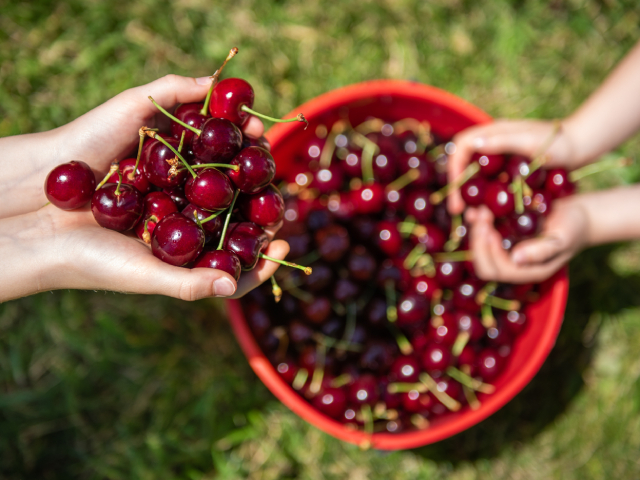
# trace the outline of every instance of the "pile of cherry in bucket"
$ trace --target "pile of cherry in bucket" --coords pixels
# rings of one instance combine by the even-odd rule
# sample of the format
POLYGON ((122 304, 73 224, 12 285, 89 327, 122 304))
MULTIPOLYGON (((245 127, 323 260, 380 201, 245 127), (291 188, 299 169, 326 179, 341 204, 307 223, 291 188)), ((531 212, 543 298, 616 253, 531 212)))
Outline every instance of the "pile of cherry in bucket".
MULTIPOLYGON (((255 139, 243 135, 241 128, 252 115, 263 116, 252 110, 254 93, 250 84, 240 78, 217 79, 226 64, 238 51, 233 48, 224 63, 212 77, 212 85, 204 103, 180 104, 172 115, 149 98, 162 112, 171 118, 171 133, 161 133, 154 129, 142 127, 136 156, 115 162, 106 176, 97 186, 94 174, 85 162, 75 161, 57 166, 49 174, 45 183, 45 193, 51 203, 65 210, 77 209, 91 202, 91 210, 99 226, 122 232, 134 231, 139 238, 151 246, 153 255, 174 266, 205 267, 223 270, 238 280, 242 270, 252 270, 261 258, 288 264, 264 255, 269 240, 264 228, 279 225, 285 212, 282 194, 272 183, 277 168, 265 138, 255 139)), ((289 121, 306 121, 303 115, 289 121)))
POLYGON ((432 421, 464 408, 478 409, 483 396, 494 392, 493 382, 507 365, 514 340, 528 326, 524 307, 539 297, 535 284, 515 285, 481 281, 474 273, 468 238, 469 231, 462 216, 450 216, 445 206, 448 193, 459 187, 467 205, 486 205, 495 215, 505 249, 539 232, 543 218, 549 214, 552 200, 572 193, 574 188, 565 171, 540 169, 543 158, 532 160, 521 156, 477 155, 460 178, 449 184, 446 173, 448 157, 455 145, 433 134, 428 123, 409 118, 393 122, 372 118, 354 127, 344 121, 316 127, 314 137, 279 183, 285 199, 284 225, 278 235, 291 244, 290 258, 314 268, 309 277, 296 270, 279 269, 272 281, 249 294, 252 301, 244 304, 245 318, 264 352, 282 378, 319 411, 348 426, 370 432, 400 432, 427 428, 432 421), (271 290, 283 298, 274 303, 271 290))

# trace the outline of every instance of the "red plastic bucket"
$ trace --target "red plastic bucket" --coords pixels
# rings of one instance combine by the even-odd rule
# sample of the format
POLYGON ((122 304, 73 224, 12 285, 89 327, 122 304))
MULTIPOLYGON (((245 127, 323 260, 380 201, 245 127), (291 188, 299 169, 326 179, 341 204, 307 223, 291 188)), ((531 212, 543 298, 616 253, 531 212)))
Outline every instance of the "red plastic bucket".
MULTIPOLYGON (((425 430, 394 434, 388 433, 375 433, 371 437, 364 432, 353 430, 317 411, 284 381, 263 354, 245 320, 239 301, 227 301, 227 311, 236 336, 254 371, 275 396, 302 418, 327 433, 347 442, 358 444, 369 442, 373 448, 388 450, 413 448, 442 440, 473 426, 499 409, 524 388, 538 371, 554 345, 562 323, 568 292, 568 278, 565 269, 540 286, 540 299, 525 310, 529 320, 527 328, 515 341, 508 366, 494 383, 496 390, 492 395, 478 395, 482 405, 476 410, 466 408, 435 421, 425 430)), ((360 83, 329 92, 309 101, 294 111, 304 113, 311 125, 305 132, 299 123, 277 124, 267 134, 280 175, 292 164, 297 153, 309 143, 318 124, 330 125, 341 118, 347 118, 355 126, 371 116, 393 121, 409 117, 428 121, 436 134, 443 138, 449 138, 462 129, 475 124, 488 122, 492 119, 478 108, 451 94, 436 88, 413 82, 389 80, 380 80, 360 83)))

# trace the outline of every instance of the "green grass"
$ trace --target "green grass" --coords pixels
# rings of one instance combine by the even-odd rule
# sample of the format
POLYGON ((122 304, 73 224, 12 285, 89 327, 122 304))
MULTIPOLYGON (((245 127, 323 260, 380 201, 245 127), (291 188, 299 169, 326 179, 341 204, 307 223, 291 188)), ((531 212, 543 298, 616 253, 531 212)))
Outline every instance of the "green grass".
MULTIPOLYGON (((69 291, 46 293, 0 305, 0 478, 174 479, 239 478, 359 479, 636 478, 640 475, 640 243, 602 247, 582 254, 572 265, 570 302, 558 342, 542 371, 524 391, 493 417, 452 439, 414 451, 386 454, 345 445, 309 426, 279 404, 251 372, 231 334, 218 300, 189 304, 166 298, 69 291)), ((329 89, 371 78, 411 78, 449 90, 497 116, 560 118, 579 105, 638 38, 640 18, 636 2, 557 1, 411 1, 309 2, 244 0, 161 2, 0 2, 0 136, 44 130, 64 124, 124 89, 172 72, 196 76, 211 74, 232 45, 241 48, 225 74, 246 77, 255 87, 257 109, 278 115, 329 89)), ((635 182, 640 176, 638 166, 586 182, 586 189, 635 182)), ((638 137, 620 148, 621 154, 640 157, 638 137)))

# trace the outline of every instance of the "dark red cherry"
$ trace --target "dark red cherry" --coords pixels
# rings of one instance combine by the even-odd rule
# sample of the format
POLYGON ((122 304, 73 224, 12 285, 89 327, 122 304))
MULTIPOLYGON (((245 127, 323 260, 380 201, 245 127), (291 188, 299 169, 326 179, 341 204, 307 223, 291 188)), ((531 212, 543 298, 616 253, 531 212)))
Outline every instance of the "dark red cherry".
POLYGON ((444 345, 433 342, 429 342, 424 348, 421 359, 422 367, 429 372, 435 377, 439 377, 452 363, 453 358, 450 351, 449 347, 444 345))
POLYGON ((242 148, 253 147, 259 147, 264 149, 270 152, 271 150, 271 145, 265 136, 262 136, 258 138, 253 138, 243 134, 243 139, 242 148))
MULTIPOLYGON (((121 161, 118 164, 119 169, 122 173, 122 183, 134 185, 133 186, 137 189, 144 195, 150 192, 151 188, 151 185, 147 178, 142 171, 142 163, 140 163, 136 172, 134 174, 134 170, 136 162, 136 158, 129 158, 121 161)), ((119 183, 119 174, 116 172, 107 179, 107 183, 119 183)))
POLYGON ((509 192, 509 185, 498 181, 490 182, 487 186, 484 201, 487 206, 493 213, 497 217, 506 216, 514 211, 514 206, 515 206, 513 193, 509 192))
POLYGON ((253 333, 258 337, 260 337, 266 334, 272 326, 269 316, 265 310, 256 305, 249 305, 245 313, 247 322, 253 333))
POLYGON ((342 168, 345 175, 349 178, 362 178, 362 172, 361 151, 353 151, 348 153, 344 159, 340 164, 342 168))
POLYGON ((360 406, 365 404, 372 405, 378 401, 380 397, 380 392, 378 386, 378 382, 374 375, 370 374, 364 374, 358 378, 350 385, 348 395, 348 400, 351 404, 360 406))
POLYGON ((458 357, 457 361, 458 367, 466 366, 470 369, 469 375, 474 376, 476 372, 477 356, 475 349, 470 345, 466 345, 458 357))
POLYGON ((504 166, 504 157, 501 155, 488 155, 477 153, 472 156, 471 162, 476 161, 480 166, 480 173, 485 177, 491 177, 496 175, 502 171, 504 166))
POLYGON ((385 196, 384 187, 375 183, 373 184, 364 186, 352 191, 352 200, 355 206, 357 213, 366 214, 376 213, 382 210, 385 202, 385 196))
POLYGON ((401 235, 397 227, 397 223, 392 221, 381 221, 376 224, 376 227, 373 236, 373 240, 380 250, 390 257, 394 257, 398 255, 402 246, 403 240, 401 235))
POLYGON ((485 333, 485 329, 477 315, 468 313, 463 311, 456 311, 454 315, 457 321, 458 328, 460 332, 467 332, 470 336, 470 341, 478 341, 484 337, 485 333))
POLYGON ((505 361, 503 357, 499 355, 495 349, 490 348, 486 348, 479 353, 476 360, 477 371, 478 375, 482 377, 483 380, 488 381, 494 380, 504 367, 505 361))
POLYGON ((479 177, 472 178, 463 184, 460 188, 461 195, 467 206, 480 206, 484 201, 487 188, 487 182, 484 177, 477 176, 479 177))
POLYGON ((389 183, 397 177, 397 166, 395 156, 385 154, 381 152, 373 157, 373 169, 374 177, 378 182, 385 183, 389 183))
POLYGON ((420 173, 417 179, 410 183, 413 188, 427 188, 436 182, 436 171, 433 163, 426 154, 419 155, 411 154, 402 154, 398 159, 398 165, 400 173, 404 174, 413 169, 420 173))
POLYGON ((530 174, 530 169, 529 165, 532 161, 528 158, 520 155, 512 155, 510 159, 507 162, 505 169, 511 179, 515 179, 517 176, 526 177, 526 183, 533 188, 539 188, 543 186, 546 178, 546 170, 540 168, 530 174))
POLYGON ((446 312, 441 315, 441 321, 439 325, 434 327, 433 323, 429 325, 430 338, 437 343, 443 344, 447 346, 452 346, 457 338, 459 329, 457 320, 453 314, 446 312))
POLYGON ((317 324, 323 323, 328 317, 331 312, 331 303, 329 299, 323 296, 316 296, 310 302, 301 302, 302 311, 305 317, 311 322, 317 324))
POLYGON ((387 325, 387 304, 386 300, 379 298, 374 298, 369 302, 366 313, 366 318, 369 324, 374 327, 380 328, 387 325))
POLYGON ((259 256, 268 246, 268 235, 257 225, 250 222, 242 222, 229 224, 223 248, 236 254, 240 260, 243 270, 252 270, 258 262, 259 256))
POLYGON ((106 184, 94 193, 91 203, 91 209, 94 216, 99 225, 105 228, 123 232, 133 228, 143 214, 144 208, 144 200, 143 196, 137 189, 130 185, 121 184, 118 190, 118 184, 106 184))
MULTIPOLYGON (((312 375, 315 369, 318 357, 317 353, 317 347, 314 345, 310 345, 302 349, 298 359, 298 362, 301 367, 307 369, 312 375)), ((335 357, 330 355, 325 356, 325 362, 324 367, 325 373, 330 372, 333 368, 335 364, 335 357)))
POLYGON ((395 360, 390 369, 390 378, 395 382, 407 382, 411 383, 419 380, 420 367, 417 359, 413 356, 400 356, 395 360))
POLYGON ((344 390, 339 388, 325 387, 313 398, 312 405, 319 411, 333 418, 339 419, 343 414, 347 403, 347 399, 344 390))
POLYGON ((436 282, 444 288, 454 288, 461 282, 464 275, 464 264, 461 262, 438 262, 436 265, 436 282))
POLYGON ((432 218, 433 212, 433 207, 429 200, 430 191, 425 190, 412 190, 407 194, 404 207, 406 214, 415 217, 419 223, 426 223, 432 218))
POLYGON ((177 266, 182 266, 187 264, 196 259, 202 250, 205 242, 205 236, 203 230, 192 220, 178 212, 174 212, 164 217, 156 226, 153 233, 151 244, 153 254, 165 262, 177 266))
POLYGON ((314 332, 314 330, 308 326, 308 325, 297 319, 289 320, 289 340, 295 344, 305 343, 312 339, 314 332))
MULTIPOLYGON (((224 221, 224 215, 221 214, 206 222, 201 224, 201 226, 205 232, 208 241, 219 238, 224 221)), ((212 213, 202 209, 192 204, 188 204, 182 211, 182 214, 191 219, 197 218, 199 222, 200 222, 210 217, 212 213)))
POLYGON ((435 278, 431 278, 425 275, 420 275, 420 276, 412 278, 410 289, 415 292, 423 296, 429 300, 431 300, 436 292, 441 291, 441 287, 435 278))
POLYGON ((151 235, 156 224, 168 214, 178 211, 176 205, 168 195, 162 192, 151 192, 144 197, 144 209, 142 217, 135 227, 135 232, 138 237, 148 243, 150 243, 151 235), (144 231, 145 221, 152 216, 156 216, 157 221, 151 221, 147 222, 147 231, 149 236, 145 239, 144 231))
POLYGON ((522 239, 535 236, 541 229, 540 215, 532 211, 526 211, 521 214, 514 214, 510 217, 509 222, 512 231, 518 239, 522 239))
POLYGON ((429 393, 421 393, 416 390, 411 390, 408 392, 401 393, 402 406, 405 411, 411 413, 426 413, 432 407, 435 402, 433 396, 429 393))
POLYGON ((347 267, 352 278, 362 281, 369 281, 374 275, 377 269, 377 264, 375 259, 371 253, 362 245, 356 245, 351 251, 347 259, 347 267))
POLYGON ((248 119, 250 114, 240 109, 244 104, 249 108, 253 108, 254 98, 254 91, 250 84, 244 80, 239 78, 228 78, 219 82, 215 87, 212 93, 209 109, 212 117, 218 117, 226 119, 241 127, 248 119))
MULTIPOLYGON (((436 387, 438 391, 447 395, 455 400, 459 400, 462 396, 462 388, 461 384, 456 381, 452 379, 447 377, 443 377, 437 381, 436 387)), ((434 405, 431 410, 435 413, 441 410, 436 408, 439 405, 434 405)), ((439 403, 436 396, 435 398, 436 402, 439 403)), ((442 410, 444 412, 448 410, 442 410)))
POLYGON ((171 188, 164 188, 162 191, 171 197, 174 202, 179 210, 185 209, 189 202, 186 198, 183 185, 182 185, 171 188))
POLYGON ((229 163, 240 167, 238 171, 228 170, 227 174, 233 183, 242 193, 251 194, 257 193, 269 185, 275 176, 276 167, 275 162, 271 154, 263 148, 253 146, 242 149, 229 163))
POLYGON ((318 189, 321 194, 327 194, 338 190, 341 188, 343 181, 343 173, 341 168, 337 165, 332 165, 327 168, 323 168, 314 173, 310 187, 318 189))
POLYGON ((202 125, 200 136, 193 136, 192 147, 193 152, 197 159, 204 163, 227 163, 233 159, 240 151, 242 144, 242 134, 239 128, 228 120, 221 118, 210 118, 202 125))
POLYGON ((387 371, 393 363, 397 355, 398 348, 395 344, 375 339, 377 340, 371 340, 366 343, 358 361, 358 365, 363 369, 379 373, 387 371))
POLYGON ((434 224, 426 224, 423 226, 419 226, 414 232, 410 240, 414 245, 420 243, 426 247, 426 252, 431 253, 442 251, 448 237, 439 227, 434 224))
MULTIPOLYGON (((197 103, 188 103, 179 105, 174 112, 174 116, 188 125, 197 129, 201 129, 208 117, 200 113, 203 107, 203 102, 197 103)), ((171 132, 173 137, 179 140, 181 139, 182 132, 185 132, 184 145, 190 145, 194 136, 192 131, 173 121, 171 121, 171 132)))
POLYGON ((341 303, 345 303, 353 301, 361 292, 360 286, 354 281, 348 278, 339 278, 333 287, 333 298, 341 303))
POLYGON ((404 291, 408 289, 412 279, 410 273, 403 265, 403 260, 398 258, 394 259, 387 258, 382 263, 376 276, 376 283, 381 288, 385 288, 385 286, 388 281, 392 281, 398 291, 404 291))
MULTIPOLYGON (((152 138, 148 137, 150 138, 145 138, 141 154, 141 165, 145 164, 148 158, 149 153, 153 147, 157 144, 162 143, 156 138, 152 138)), ((161 133, 157 133, 155 137, 160 137, 165 140, 174 139, 170 134, 161 133)))
POLYGON ((234 190, 229 177, 220 171, 214 168, 206 168, 198 170, 196 177, 190 177, 185 186, 185 194, 189 202, 205 210, 210 211, 222 210, 228 207, 233 200, 234 194, 234 190))
POLYGON ((241 212, 245 219, 263 227, 275 226, 281 221, 284 215, 285 206, 283 198, 278 188, 271 184, 258 193, 250 195, 241 195, 238 199, 238 205, 241 212))
POLYGON ((334 192, 329 197, 327 205, 327 209, 333 214, 336 219, 347 221, 351 221, 355 214, 356 209, 351 196, 348 192, 334 192))
MULTIPOLYGON (((189 173, 178 159, 178 174, 170 176, 170 172, 171 164, 167 161, 174 161, 176 155, 165 145, 154 139, 155 144, 149 150, 143 165, 143 171, 148 180, 154 185, 163 188, 171 188, 183 184, 189 173)), ((180 142, 173 138, 169 138, 165 141, 170 144, 176 151, 180 142)))
POLYGON ((517 336, 521 334, 526 327, 527 323, 527 318, 525 313, 517 311, 502 311, 495 314, 501 321, 503 326, 509 331, 512 336, 517 336))
POLYGON ((335 262, 341 259, 347 251, 349 249, 350 243, 348 232, 344 227, 333 224, 318 230, 315 234, 315 239, 318 250, 322 258, 329 262, 335 262))
POLYGON ((497 348, 505 346, 510 346, 512 343, 512 336, 509 330, 505 326, 503 322, 498 322, 497 325, 488 328, 486 332, 487 342, 490 346, 497 348))
POLYGON ((396 213, 404 208, 406 201, 406 196, 405 189, 393 189, 389 190, 385 190, 385 201, 386 205, 392 213, 396 213))
POLYGON ((555 198, 561 198, 573 194, 575 191, 575 185, 569 179, 567 170, 562 169, 552 169, 547 172, 547 177, 545 183, 545 189, 555 198))
POLYGON ((83 206, 91 200, 96 187, 96 182, 94 174, 90 167, 85 162, 79 161, 74 161, 56 166, 48 175, 45 181, 45 195, 50 202, 57 207, 64 210, 72 210, 83 206))
POLYGON ((540 190, 534 190, 533 194, 528 204, 525 204, 528 209, 540 213, 541 215, 546 216, 550 213, 551 209, 552 196, 548 192, 540 190))
POLYGON ((211 268, 223 271, 229 274, 237 281, 239 280, 241 272, 241 266, 240 259, 234 253, 223 250, 204 250, 199 256, 194 263, 193 268, 211 268))
POLYGON ((315 292, 322 290, 332 283, 333 279, 333 270, 326 264, 321 262, 313 263, 312 273, 308 276, 304 276, 305 288, 310 291, 315 292))
POLYGON ((312 210, 308 213, 307 218, 307 226, 310 230, 315 231, 327 227, 332 224, 333 219, 331 213, 326 209, 317 209, 320 205, 316 202, 312 210))
POLYGON ((292 384, 295 378, 298 371, 298 368, 292 359, 285 359, 284 361, 277 363, 276 370, 284 380, 287 384, 292 384))
POLYGON ((476 301, 476 297, 484 285, 484 282, 478 280, 468 279, 467 280, 455 287, 453 291, 454 292, 453 299, 454 306, 459 309, 472 313, 476 312, 480 310, 480 306, 476 301))
POLYGON ((407 292, 399 299, 397 309, 397 322, 399 326, 411 326, 429 318, 430 312, 430 306, 425 297, 414 292, 407 292))

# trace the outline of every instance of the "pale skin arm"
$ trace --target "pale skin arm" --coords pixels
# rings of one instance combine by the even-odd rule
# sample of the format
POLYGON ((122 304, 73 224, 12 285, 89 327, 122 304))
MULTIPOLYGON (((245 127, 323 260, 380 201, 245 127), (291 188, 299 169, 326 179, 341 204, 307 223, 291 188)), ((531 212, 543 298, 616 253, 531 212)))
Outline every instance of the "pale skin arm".
MULTIPOLYGON (((172 108, 175 104, 202 101, 210 85, 209 77, 197 79, 169 75, 149 84, 127 90, 72 122, 53 131, 0 139, 0 149, 5 157, 18 160, 6 163, 0 182, 0 302, 43 291, 67 288, 107 290, 130 293, 161 294, 191 301, 212 296, 241 296, 265 281, 277 270, 278 264, 261 260, 253 271, 243 273, 238 284, 226 273, 212 269, 185 269, 165 264, 151 254, 150 248, 136 238, 99 227, 87 207, 72 212, 62 211, 47 203, 43 188, 46 175, 56 165, 76 159, 88 162, 100 180, 107 171, 112 161, 123 159, 138 143, 138 129, 144 125, 152 127, 162 120, 147 97, 151 95, 164 108, 172 108)), ((286 242, 279 240, 271 243, 266 254, 282 260, 290 250, 286 242)), ((252 117, 244 129, 245 134, 255 137, 262 135, 264 129, 260 121, 252 117)), ((280 226, 267 230, 271 239, 280 226)))
MULTIPOLYGON (((546 152, 548 159, 545 166, 573 170, 594 161, 601 155, 622 143, 640 129, 640 41, 610 74, 605 81, 574 113, 562 121, 562 129, 554 135, 554 122, 531 120, 500 121, 467 129, 454 137, 456 152, 449 158, 449 179, 458 178, 474 152, 490 154, 513 153, 531 157, 546 152), (547 148, 543 148, 549 139, 554 139, 547 148)), ((449 197, 448 204, 449 211, 453 214, 461 213, 465 206, 459 193, 456 192, 449 197)))
POLYGON ((470 239, 476 273, 481 279, 518 283, 539 282, 546 279, 562 267, 567 261, 584 248, 613 242, 640 238, 640 209, 636 208, 640 202, 640 185, 629 187, 622 187, 605 191, 577 195, 555 201, 551 215, 546 219, 543 231, 538 238, 522 241, 515 246, 510 253, 502 248, 500 235, 493 226, 493 214, 485 207, 468 209, 466 216, 471 225, 470 239))

